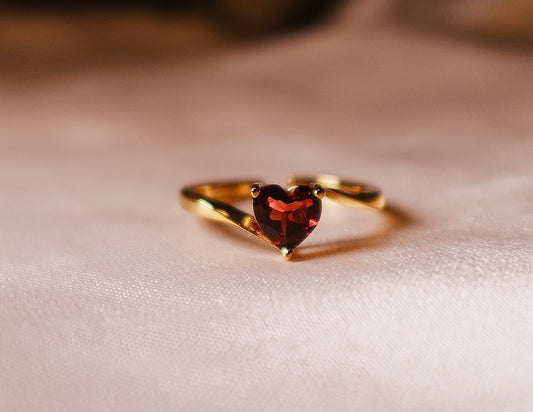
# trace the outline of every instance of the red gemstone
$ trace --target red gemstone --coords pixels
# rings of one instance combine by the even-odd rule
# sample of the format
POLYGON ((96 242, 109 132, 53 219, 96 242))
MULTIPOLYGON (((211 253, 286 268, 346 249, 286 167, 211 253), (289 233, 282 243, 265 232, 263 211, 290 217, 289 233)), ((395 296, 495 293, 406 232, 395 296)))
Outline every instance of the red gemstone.
POLYGON ((256 220, 263 232, 277 248, 293 249, 297 246, 312 232, 319 221, 321 213, 321 201, 313 193, 313 189, 306 185, 300 185, 288 191, 277 185, 262 186, 258 196, 253 199, 253 207, 256 220))

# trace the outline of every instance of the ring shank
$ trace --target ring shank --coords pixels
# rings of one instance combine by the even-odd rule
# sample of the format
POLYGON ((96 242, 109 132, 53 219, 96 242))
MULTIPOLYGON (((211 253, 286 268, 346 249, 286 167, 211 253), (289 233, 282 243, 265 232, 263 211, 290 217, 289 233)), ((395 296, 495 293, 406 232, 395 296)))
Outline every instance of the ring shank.
POLYGON ((364 183, 345 181, 334 175, 321 174, 313 177, 294 177, 290 179, 289 184, 294 185, 308 185, 314 183, 321 185, 325 189, 326 197, 345 206, 357 208, 364 207, 368 207, 382 210, 385 206, 385 197, 379 188, 364 183))
POLYGON ((208 183, 184 187, 181 191, 181 199, 183 207, 193 213, 204 218, 234 225, 259 238, 270 245, 270 241, 263 233, 259 227, 253 216, 233 206, 225 201, 242 199, 250 197, 250 186, 257 180, 247 180, 249 181, 231 182, 222 182, 208 183))

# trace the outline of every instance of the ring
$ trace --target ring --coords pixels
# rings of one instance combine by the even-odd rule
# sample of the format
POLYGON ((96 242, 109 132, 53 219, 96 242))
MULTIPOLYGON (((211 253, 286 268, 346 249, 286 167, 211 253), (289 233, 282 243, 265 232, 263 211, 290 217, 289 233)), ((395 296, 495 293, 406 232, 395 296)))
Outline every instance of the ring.
POLYGON ((275 184, 264 185, 255 180, 205 183, 183 187, 181 191, 181 198, 184 208, 201 217, 233 225, 240 228, 267 243, 277 248, 287 261, 291 258, 296 247, 309 236, 319 222, 322 211, 322 199, 327 198, 345 206, 357 208, 364 207, 383 210, 385 206, 385 198, 380 189, 368 184, 341 180, 338 176, 320 174, 314 177, 295 177, 290 179, 287 190, 275 184), (251 197, 254 217, 227 202, 251 197))

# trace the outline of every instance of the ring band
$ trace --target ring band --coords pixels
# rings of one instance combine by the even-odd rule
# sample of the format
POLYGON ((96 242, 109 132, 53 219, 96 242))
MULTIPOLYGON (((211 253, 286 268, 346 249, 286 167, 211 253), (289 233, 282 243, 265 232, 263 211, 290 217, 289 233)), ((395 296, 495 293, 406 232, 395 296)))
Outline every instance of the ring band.
POLYGON ((380 189, 371 185, 343 180, 336 176, 323 174, 312 177, 294 177, 289 180, 289 188, 285 190, 276 185, 263 185, 254 180, 231 182, 218 182, 198 184, 184 187, 181 191, 181 198, 184 208, 201 217, 233 225, 238 227, 280 250, 285 259, 290 259, 296 247, 310 234, 320 219, 321 209, 321 199, 328 198, 345 206, 357 208, 363 207, 381 209, 385 208, 385 198, 380 189), (228 203, 233 200, 252 198, 255 217, 228 203))

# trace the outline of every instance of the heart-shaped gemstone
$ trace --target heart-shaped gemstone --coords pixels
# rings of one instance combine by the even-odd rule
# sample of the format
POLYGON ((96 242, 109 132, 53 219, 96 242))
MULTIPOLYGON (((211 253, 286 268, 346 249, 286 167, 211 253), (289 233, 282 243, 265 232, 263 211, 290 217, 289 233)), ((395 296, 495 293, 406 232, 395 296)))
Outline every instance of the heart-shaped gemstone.
POLYGON ((311 187, 306 185, 298 185, 287 191, 277 185, 266 185, 261 188, 258 196, 253 199, 253 209, 257 223, 263 232, 275 246, 281 249, 286 248, 292 250, 297 246, 312 232, 319 221, 321 214, 321 200, 315 196, 311 187))

